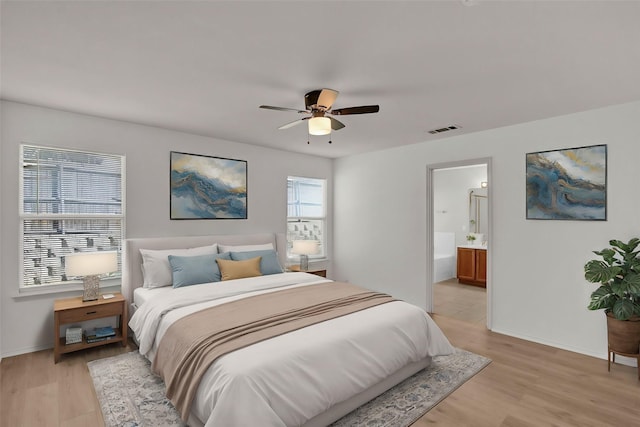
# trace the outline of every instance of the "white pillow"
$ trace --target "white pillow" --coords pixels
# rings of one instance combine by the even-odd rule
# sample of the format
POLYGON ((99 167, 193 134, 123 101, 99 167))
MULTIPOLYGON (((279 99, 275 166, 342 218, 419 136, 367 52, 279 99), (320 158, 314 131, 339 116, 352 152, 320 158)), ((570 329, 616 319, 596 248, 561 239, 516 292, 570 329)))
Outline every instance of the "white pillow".
POLYGON ((152 250, 148 249, 139 249, 143 259, 142 270, 144 279, 143 288, 154 288, 172 285, 172 272, 168 257, 169 255, 182 256, 189 256, 213 254, 217 254, 217 244, 212 244, 214 245, 193 248, 183 249, 152 250))
POLYGON ((237 246, 227 245, 218 245, 218 249, 219 253, 230 252, 246 252, 260 250, 273 250, 274 248, 272 243, 266 243, 268 244, 244 245, 237 246))

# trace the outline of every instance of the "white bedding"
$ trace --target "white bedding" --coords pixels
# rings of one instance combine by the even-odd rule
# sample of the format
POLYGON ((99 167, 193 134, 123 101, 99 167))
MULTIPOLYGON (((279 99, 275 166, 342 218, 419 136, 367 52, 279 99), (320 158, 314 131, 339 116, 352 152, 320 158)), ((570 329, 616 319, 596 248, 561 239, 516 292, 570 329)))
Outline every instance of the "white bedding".
POLYGON ((133 295, 133 300, 136 307, 140 307, 144 303, 150 299, 162 293, 172 292, 174 290, 170 285, 165 287, 153 288, 146 288, 140 287, 135 289, 133 295))
MULTIPOLYGON (((218 359, 209 369, 202 380, 191 412, 207 426, 298 426, 331 407, 372 386, 408 364, 431 356, 449 354, 454 350, 438 327, 424 311, 407 303, 396 301, 317 324, 237 350, 218 359)), ((309 286, 327 281, 306 273, 285 273, 273 275, 179 288, 158 294, 141 304, 129 323, 140 343, 140 352, 152 361, 159 341, 169 326, 178 319, 200 309, 258 293, 270 292, 292 286, 309 286)))

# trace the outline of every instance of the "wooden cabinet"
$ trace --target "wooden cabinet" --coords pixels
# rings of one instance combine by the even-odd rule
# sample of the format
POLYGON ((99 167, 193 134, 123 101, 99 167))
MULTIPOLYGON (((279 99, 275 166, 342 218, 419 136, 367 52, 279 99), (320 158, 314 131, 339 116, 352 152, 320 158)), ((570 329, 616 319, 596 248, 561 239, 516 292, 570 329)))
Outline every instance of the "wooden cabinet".
POLYGON ((54 363, 58 362, 61 354, 112 343, 117 342, 121 342, 124 347, 127 342, 127 315, 126 302, 122 294, 116 293, 113 298, 105 299, 101 296, 98 300, 83 302, 81 297, 70 298, 57 300, 54 303, 54 363), (109 317, 119 316, 119 328, 117 328, 115 337, 103 341, 88 343, 83 336, 82 342, 67 345, 65 337, 60 337, 60 326, 66 324, 78 324, 84 321, 109 317))
POLYGON ((458 247, 457 254, 457 277, 459 283, 468 284, 477 286, 486 287, 486 249, 478 248, 458 247))

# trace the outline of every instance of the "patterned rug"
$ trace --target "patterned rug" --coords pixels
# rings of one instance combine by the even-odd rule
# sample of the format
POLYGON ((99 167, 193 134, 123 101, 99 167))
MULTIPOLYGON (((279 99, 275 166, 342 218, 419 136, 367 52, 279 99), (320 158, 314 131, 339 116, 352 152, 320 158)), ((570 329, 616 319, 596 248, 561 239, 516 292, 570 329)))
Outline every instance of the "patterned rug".
MULTIPOLYGON (((136 351, 109 358, 89 362, 88 366, 101 407, 106 427, 134 427, 183 426, 178 413, 164 395, 164 385, 161 379, 151 372, 149 362, 136 351)), ((457 348, 454 355, 435 357, 431 366, 421 371, 334 423, 333 427, 362 426, 389 427, 407 427, 427 412, 443 399, 490 363, 490 359, 457 348)))

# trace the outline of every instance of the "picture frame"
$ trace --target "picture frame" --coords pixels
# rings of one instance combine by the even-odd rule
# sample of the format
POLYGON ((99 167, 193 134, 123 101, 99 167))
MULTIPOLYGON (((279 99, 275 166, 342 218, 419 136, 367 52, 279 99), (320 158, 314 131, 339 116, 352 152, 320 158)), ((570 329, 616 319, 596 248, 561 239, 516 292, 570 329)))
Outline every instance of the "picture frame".
POLYGON ((247 190, 248 166, 247 161, 227 158, 171 151, 170 156, 170 220, 230 219, 247 219, 247 190))
POLYGON ((526 154, 526 219, 539 220, 574 220, 607 221, 607 144, 595 145, 535 152, 526 154))

